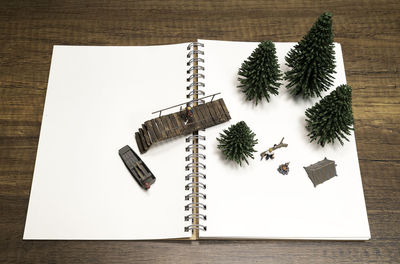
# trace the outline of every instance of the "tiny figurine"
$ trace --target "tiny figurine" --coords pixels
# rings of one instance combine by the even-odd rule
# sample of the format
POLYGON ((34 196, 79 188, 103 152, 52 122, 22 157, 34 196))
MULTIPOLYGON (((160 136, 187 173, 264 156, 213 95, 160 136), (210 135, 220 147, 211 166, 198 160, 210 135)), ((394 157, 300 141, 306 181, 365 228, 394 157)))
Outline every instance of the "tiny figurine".
POLYGON ((255 138, 255 134, 247 125, 243 120, 237 123, 232 125, 227 129, 223 130, 223 133, 220 133, 220 138, 217 138, 218 143, 218 149, 220 149, 227 160, 235 161, 237 163, 241 166, 244 160, 249 165, 247 158, 249 157, 254 159, 253 152, 257 152, 253 147, 259 142, 255 138))
POLYGON ((289 162, 288 162, 284 164, 282 164, 280 165, 277 170, 279 170, 277 171, 283 175, 288 175, 289 171, 289 162))
POLYGON ((337 175, 336 170, 336 166, 335 161, 326 159, 325 157, 325 159, 304 168, 308 175, 308 176, 314 185, 314 187, 332 178, 337 175))
POLYGON ((156 178, 155 177, 146 165, 134 151, 127 145, 119 150, 119 154, 121 158, 131 174, 139 184, 140 186, 146 190, 150 188, 150 185, 154 183, 156 178))
POLYGON ((279 148, 286 147, 289 145, 285 143, 283 143, 284 138, 284 136, 279 144, 274 144, 273 147, 269 148, 268 150, 263 152, 260 154, 261 158, 261 161, 265 156, 266 160, 270 159, 274 159, 274 153, 273 151, 279 148))
POLYGON ((193 108, 188 105, 187 105, 185 109, 185 125, 190 122, 192 121, 193 117, 193 108))
POLYGON ((238 87, 245 95, 246 101, 253 101, 256 105, 264 99, 269 102, 271 95, 278 95, 279 91, 278 90, 281 84, 282 76, 279 66, 276 50, 274 43, 268 40, 260 42, 258 46, 242 64, 238 74, 240 83, 238 87))

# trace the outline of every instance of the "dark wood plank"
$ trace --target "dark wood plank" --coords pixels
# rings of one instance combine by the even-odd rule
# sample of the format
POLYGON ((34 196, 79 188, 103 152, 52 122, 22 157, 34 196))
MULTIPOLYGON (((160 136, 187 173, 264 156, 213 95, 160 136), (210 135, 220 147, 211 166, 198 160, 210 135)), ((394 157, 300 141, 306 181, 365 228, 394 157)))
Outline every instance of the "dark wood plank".
POLYGON ((171 125, 172 123, 173 129, 175 132, 175 134, 176 136, 181 135, 181 127, 178 125, 176 120, 175 119, 174 114, 169 114, 171 115, 168 115, 171 125))
POLYGON ((150 146, 152 143, 150 138, 148 129, 147 128, 144 124, 142 124, 143 134, 144 132, 144 137, 148 146, 150 146))
POLYGON ((141 140, 139 132, 135 132, 135 138, 139 151, 141 154, 145 153, 145 151, 142 140, 141 140))
MULTIPOLYGON (((192 123, 194 127, 198 127, 199 125, 200 124, 201 124, 199 117, 199 115, 194 112, 193 111, 192 121, 192 123)), ((194 106, 193 110, 196 108, 194 106)))
POLYGON ((144 149, 145 153, 148 150, 149 146, 146 141, 145 138, 144 132, 142 128, 139 128, 139 137, 142 143, 142 145, 144 149))
POLYGON ((210 103, 206 103, 205 106, 206 106, 208 111, 209 111, 211 117, 214 122, 214 124, 218 124, 219 123, 219 119, 218 114, 212 106, 212 102, 210 103))
POLYGON ((155 121, 159 130, 161 137, 162 140, 166 139, 167 137, 168 139, 168 136, 166 132, 165 128, 161 120, 161 118, 156 118, 155 121))
POLYGON ((219 99, 221 100, 218 100, 220 105, 222 108, 226 117, 226 120, 230 120, 231 119, 230 114, 223 99, 219 99))
POLYGON ((204 119, 205 124, 206 122, 206 127, 210 127, 214 125, 215 124, 213 120, 209 111, 208 110, 206 105, 204 104, 202 104, 200 108, 201 113, 204 119))
MULTIPOLYGON (((247 1, 123 1, 119 0, 91 1, 4 1, 0 9, 0 185, 0 263, 153 263, 291 263, 399 263, 400 233, 399 221, 400 217, 400 153, 400 110, 399 77, 400 53, 400 2, 393 0, 376 1, 372 0, 356 1, 332 0, 322 1, 298 0, 266 2, 261 0, 247 1), (307 241, 202 241, 198 243, 170 241, 22 241, 22 237, 30 191, 44 104, 53 44, 84 45, 159 45, 194 41, 199 37, 226 40, 255 41, 267 40, 280 41, 299 41, 312 25, 318 15, 328 9, 334 16, 335 41, 341 43, 348 82, 353 88, 353 106, 358 154, 372 236, 369 242, 307 241)), ((218 91, 218 87, 209 87, 218 91)))
POLYGON ((180 117, 180 113, 178 112, 179 113, 174 113, 173 115, 177 124, 179 127, 180 133, 182 133, 184 129, 184 120, 180 117))
POLYGON ((194 115, 196 115, 197 116, 200 123, 202 129, 207 127, 207 121, 205 117, 203 115, 201 111, 201 108, 205 107, 202 105, 198 105, 198 106, 194 108, 194 115))
POLYGON ((171 136, 169 124, 168 125, 167 118, 165 116, 161 116, 160 118, 159 116, 159 119, 162 124, 164 130, 167 136, 167 138, 170 138, 171 136))
POLYGON ((211 118, 210 120, 209 113, 206 109, 207 107, 206 108, 205 104, 201 104, 203 105, 200 105, 199 109, 201 117, 202 117, 202 121, 205 127, 206 128, 212 126, 213 126, 213 122, 211 118))
POLYGON ((165 120, 168 126, 168 131, 170 134, 170 136, 171 138, 177 136, 175 127, 174 126, 171 121, 169 116, 171 115, 167 115, 163 118, 163 122, 165 120))
POLYGON ((223 110, 218 101, 218 100, 214 101, 213 100, 212 105, 213 107, 218 114, 218 118, 220 122, 224 122, 223 121, 225 118, 224 110, 223 110))
POLYGON ((201 104, 197 106, 194 110, 199 117, 199 119, 202 125, 202 127, 207 127, 207 123, 205 117, 204 117, 202 112, 201 110, 204 106, 204 104, 201 104))
POLYGON ((151 139, 152 143, 154 143, 158 141, 158 139, 156 135, 152 124, 151 121, 146 121, 145 124, 146 127, 148 132, 149 132, 151 139))
POLYGON ((163 139, 162 133, 161 133, 159 128, 155 120, 156 119, 152 119, 151 121, 150 119, 150 122, 154 132, 157 139, 157 141, 159 141, 163 139))

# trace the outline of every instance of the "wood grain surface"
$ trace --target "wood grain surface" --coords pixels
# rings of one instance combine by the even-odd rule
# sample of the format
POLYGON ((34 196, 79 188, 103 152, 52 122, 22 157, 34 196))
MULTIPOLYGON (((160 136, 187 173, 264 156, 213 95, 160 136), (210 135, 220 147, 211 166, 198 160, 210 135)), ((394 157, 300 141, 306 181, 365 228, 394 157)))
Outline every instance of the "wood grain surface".
POLYGON ((0 10, 0 263, 253 263, 400 263, 400 106, 399 75, 400 53, 400 4, 399 0, 387 1, 368 0, 358 1, 182 1, 134 1, 108 0, 87 2, 81 0, 39 1, 1 1, 0 10), (358 152, 372 237, 369 242, 306 241, 202 241, 198 242, 182 241, 23 241, 22 239, 36 154, 53 45, 57 44, 80 45, 141 45, 164 44, 194 41, 198 38, 243 41, 298 41, 309 29, 318 16, 325 11, 331 11, 334 15, 335 41, 340 42, 342 46, 348 83, 353 86, 353 105, 358 152))

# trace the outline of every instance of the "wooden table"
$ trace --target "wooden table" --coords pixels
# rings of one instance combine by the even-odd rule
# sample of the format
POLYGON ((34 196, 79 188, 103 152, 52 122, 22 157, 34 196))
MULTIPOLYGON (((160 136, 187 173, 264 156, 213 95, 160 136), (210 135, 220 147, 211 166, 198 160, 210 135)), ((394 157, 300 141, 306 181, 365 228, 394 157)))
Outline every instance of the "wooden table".
POLYGON ((138 1, 129 3, 119 0, 108 0, 86 3, 82 0, 58 1, 38 1, 2 1, 0 8, 0 238, 0 263, 120 263, 147 262, 186 263, 190 262, 205 263, 215 262, 234 263, 256 262, 261 263, 400 263, 400 89, 399 65, 400 61, 400 4, 398 0, 389 1, 366 0, 355 3, 348 1, 243 1, 220 2, 216 1, 138 1), (271 40, 276 41, 299 41, 320 14, 327 10, 334 13, 335 41, 340 42, 342 46, 348 83, 353 86, 353 104, 358 152, 372 237, 371 241, 363 242, 306 241, 204 241, 198 242, 162 241, 23 241, 22 238, 36 154, 53 44, 82 45, 140 45, 163 44, 194 41, 198 38, 251 41, 271 40))

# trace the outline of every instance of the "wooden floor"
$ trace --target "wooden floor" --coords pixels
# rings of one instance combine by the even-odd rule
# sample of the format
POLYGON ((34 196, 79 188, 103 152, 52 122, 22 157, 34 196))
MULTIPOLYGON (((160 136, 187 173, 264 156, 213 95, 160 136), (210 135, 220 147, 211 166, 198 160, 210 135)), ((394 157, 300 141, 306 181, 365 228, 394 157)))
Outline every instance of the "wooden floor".
MULTIPOLYGON (((328 264, 347 263, 400 263, 400 78, 400 0, 334 0, 242 1, 238 0, 226 1, 207 0, 165 1, 148 0, 129 1, 117 0, 85 1, 79 0, 57 1, 31 0, 8 1, 2 0, 0 7, 0 263, 175 263, 305 263, 309 264, 320 263, 328 264), (240 41, 299 41, 309 29, 319 15, 325 11, 332 11, 335 41, 341 43, 346 73, 347 82, 353 87, 353 107, 357 148, 372 239, 366 242, 316 241, 242 241, 234 240, 189 242, 179 241, 26 241, 22 240, 46 92, 53 45, 154 45, 190 42, 199 38, 240 41)), ((154 66, 155 77, 160 69, 154 66)), ((216 91, 217 87, 206 87, 216 91)), ((151 224, 142 228, 151 228, 151 224)))
POLYGON ((145 153, 153 144, 167 139, 190 134, 196 131, 220 124, 231 119, 229 112, 222 98, 220 99, 202 104, 193 107, 193 118, 185 124, 185 113, 181 111, 158 117, 148 121, 144 122, 138 132, 135 133, 135 137, 140 153, 145 153))

